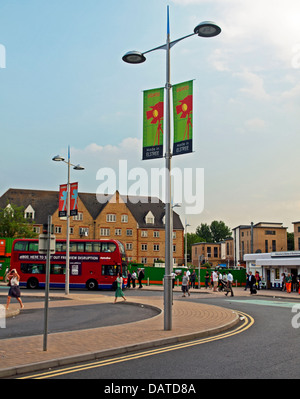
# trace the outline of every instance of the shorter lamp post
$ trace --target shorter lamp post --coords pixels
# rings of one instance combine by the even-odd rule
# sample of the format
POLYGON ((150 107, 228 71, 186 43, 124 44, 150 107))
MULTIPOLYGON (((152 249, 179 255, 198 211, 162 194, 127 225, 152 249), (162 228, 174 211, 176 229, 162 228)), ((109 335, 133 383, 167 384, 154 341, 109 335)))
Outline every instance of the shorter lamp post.
POLYGON ((66 161, 62 156, 58 155, 52 158, 53 161, 66 163, 68 165, 67 184, 67 221, 66 244, 66 255, 65 288, 65 294, 69 296, 69 284, 70 262, 70 209, 70 168, 72 165, 74 170, 85 170, 83 169, 85 168, 80 165, 75 165, 71 164, 70 159, 70 146, 68 146, 68 160, 66 161))

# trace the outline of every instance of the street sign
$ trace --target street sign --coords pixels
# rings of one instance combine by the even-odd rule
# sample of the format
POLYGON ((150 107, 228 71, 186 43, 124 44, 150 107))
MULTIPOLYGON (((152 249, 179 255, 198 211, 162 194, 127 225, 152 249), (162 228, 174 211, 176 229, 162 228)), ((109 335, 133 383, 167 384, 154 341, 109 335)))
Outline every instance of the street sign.
MULTIPOLYGON (((39 239, 38 252, 41 254, 47 254, 47 250, 48 248, 47 244, 48 238, 48 234, 41 234, 39 235, 39 239)), ((56 239, 55 235, 51 234, 50 237, 50 254, 54 254, 55 253, 56 245, 56 239)))

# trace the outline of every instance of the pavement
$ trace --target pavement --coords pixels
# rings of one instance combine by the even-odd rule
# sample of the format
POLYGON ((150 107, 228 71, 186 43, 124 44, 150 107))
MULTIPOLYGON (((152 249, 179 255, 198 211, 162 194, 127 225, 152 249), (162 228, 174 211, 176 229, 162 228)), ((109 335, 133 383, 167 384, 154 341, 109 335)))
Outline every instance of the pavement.
MULTIPOLYGON (((143 291, 147 290, 156 291, 157 295, 145 296, 131 296, 128 291, 126 303, 121 299, 114 305, 119 307, 128 305, 147 306, 153 307, 159 310, 158 315, 148 319, 119 325, 48 334, 46 351, 43 350, 43 335, 39 335, 27 337, 3 339, 0 340, 0 378, 17 377, 23 374, 33 372, 84 361, 88 361, 127 353, 214 335, 230 329, 240 321, 238 312, 228 308, 192 302, 180 296, 180 287, 175 287, 172 314, 172 328, 169 332, 164 330, 164 319, 163 286, 143 286, 143 291)), ((85 292, 67 295, 60 291, 50 292, 50 299, 55 297, 55 301, 49 301, 49 313, 53 307, 59 307, 63 310, 67 306, 81 306, 89 304, 100 304, 111 303, 114 298, 102 291, 87 296, 85 292)), ((300 300, 300 295, 296 292, 288 293, 275 290, 259 290, 256 295, 252 295, 242 287, 234 287, 234 293, 236 297, 263 297, 280 298, 292 300, 300 300)), ((44 293, 22 290, 21 292, 26 311, 44 307, 44 293), (26 297, 40 297, 42 301, 26 302, 26 297)), ((224 292, 214 292, 209 289, 203 288, 199 289, 190 289, 191 297, 197 298, 224 297, 224 292)), ((10 308, 6 313, 6 317, 17 317, 21 311, 19 305, 13 297, 10 308)), ((0 297, 8 295, 2 286, 0 297)))

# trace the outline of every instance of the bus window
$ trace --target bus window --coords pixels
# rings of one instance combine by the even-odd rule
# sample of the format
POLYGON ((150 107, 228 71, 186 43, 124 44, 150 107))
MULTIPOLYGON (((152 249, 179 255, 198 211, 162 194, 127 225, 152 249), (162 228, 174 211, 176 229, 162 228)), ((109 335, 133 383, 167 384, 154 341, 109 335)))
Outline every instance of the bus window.
POLYGON ((112 242, 106 242, 102 243, 102 251, 100 252, 114 252, 116 249, 116 244, 112 242))
POLYGON ((85 252, 93 252, 93 243, 91 242, 86 242, 85 245, 85 252))
POLYGON ((17 251, 27 251, 28 242, 26 241, 19 241, 15 243, 14 250, 17 251))
POLYGON ((125 254, 125 248, 123 244, 122 243, 118 241, 119 248, 121 253, 124 254, 125 254))
POLYGON ((71 242, 70 243, 70 252, 77 252, 77 243, 71 242))
POLYGON ((50 274, 53 274, 58 275, 65 274, 65 265, 56 264, 52 264, 50 270, 50 274))
POLYGON ((99 242, 93 242, 93 252, 101 252, 101 243, 99 242))
POLYGON ((84 242, 82 243, 77 243, 77 252, 84 252, 85 250, 85 244, 84 242))
POLYGON ((117 266, 115 265, 102 265, 102 275, 109 276, 113 276, 117 275, 117 266))
POLYGON ((21 272, 26 274, 44 274, 45 272, 45 265, 41 264, 29 264, 21 263, 21 272))
POLYGON ((65 252, 66 250, 66 243, 60 242, 56 242, 56 252, 65 252))
POLYGON ((28 251, 37 252, 38 252, 38 242, 29 242, 29 244, 28 251))

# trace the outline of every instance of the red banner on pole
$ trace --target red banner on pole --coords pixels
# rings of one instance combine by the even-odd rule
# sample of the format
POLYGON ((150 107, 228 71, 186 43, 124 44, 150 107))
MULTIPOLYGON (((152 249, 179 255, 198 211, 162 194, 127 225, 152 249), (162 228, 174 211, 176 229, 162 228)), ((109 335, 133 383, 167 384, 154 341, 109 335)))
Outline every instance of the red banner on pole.
MULTIPOLYGON (((78 214, 78 183, 71 183, 70 186, 70 216, 74 216, 78 214)), ((67 184, 63 184, 65 185, 60 185, 59 196, 59 217, 66 217, 67 215, 67 184)))

